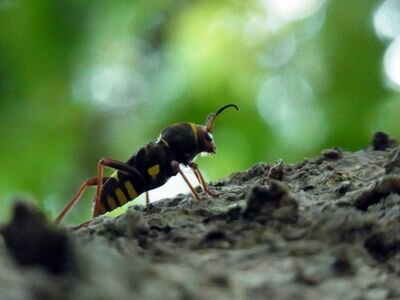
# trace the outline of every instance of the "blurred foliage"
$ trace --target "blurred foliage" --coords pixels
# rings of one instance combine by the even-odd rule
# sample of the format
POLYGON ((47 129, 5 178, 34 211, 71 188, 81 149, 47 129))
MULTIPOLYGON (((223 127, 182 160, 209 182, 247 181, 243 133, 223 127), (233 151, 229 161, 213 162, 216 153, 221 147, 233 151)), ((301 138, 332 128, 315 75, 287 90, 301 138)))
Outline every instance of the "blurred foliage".
MULTIPOLYGON (((386 54, 389 45, 400 36, 398 31, 388 36, 382 28, 387 25, 385 12, 375 13, 384 5, 391 5, 392 0, 378 2, 361 0, 347 1, 322 0, 196 1, 96 1, 0 0, 0 68, 1 164, 0 196, 3 201, 0 219, 7 216, 11 202, 18 196, 28 197, 39 203, 53 215, 59 211, 84 179, 95 175, 97 159, 104 157, 125 160, 141 146, 156 139, 161 129, 178 121, 204 122, 207 114, 227 103, 237 103, 241 108, 241 112, 227 111, 218 119, 214 132, 219 153, 213 158, 200 158, 198 162, 210 180, 215 180, 260 161, 272 162, 280 158, 292 162, 317 154, 322 148, 339 146, 350 151, 365 146, 375 130, 383 130, 399 138, 400 130, 397 121, 400 110, 399 83, 386 74, 383 62, 390 67, 392 63, 386 54)), ((90 200, 75 210, 71 220, 90 217, 90 200)), ((387 9, 398 22, 400 12, 393 16, 393 9, 387 9)))

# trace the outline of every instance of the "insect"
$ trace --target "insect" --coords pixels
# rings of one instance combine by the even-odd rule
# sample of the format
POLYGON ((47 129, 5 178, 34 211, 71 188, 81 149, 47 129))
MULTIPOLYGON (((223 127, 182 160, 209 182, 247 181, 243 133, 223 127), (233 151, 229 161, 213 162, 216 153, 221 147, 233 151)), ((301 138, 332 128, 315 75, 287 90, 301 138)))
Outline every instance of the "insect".
POLYGON ((146 204, 149 204, 148 191, 163 185, 172 176, 181 175, 196 199, 200 201, 200 197, 180 168, 180 163, 191 168, 205 193, 211 196, 217 195, 210 191, 206 182, 197 165, 193 160, 198 154, 203 153, 216 154, 216 148, 212 134, 212 130, 217 117, 221 112, 230 107, 240 110, 236 104, 229 104, 222 107, 215 113, 209 113, 204 126, 188 122, 174 124, 162 130, 156 142, 151 142, 141 148, 129 159, 125 162, 104 158, 100 159, 97 165, 97 177, 86 180, 54 221, 59 224, 69 211, 78 201, 88 186, 97 186, 96 194, 93 203, 93 218, 115 209, 134 199, 139 195, 146 191, 146 204), (111 176, 103 177, 103 171, 105 166, 116 170, 111 176))

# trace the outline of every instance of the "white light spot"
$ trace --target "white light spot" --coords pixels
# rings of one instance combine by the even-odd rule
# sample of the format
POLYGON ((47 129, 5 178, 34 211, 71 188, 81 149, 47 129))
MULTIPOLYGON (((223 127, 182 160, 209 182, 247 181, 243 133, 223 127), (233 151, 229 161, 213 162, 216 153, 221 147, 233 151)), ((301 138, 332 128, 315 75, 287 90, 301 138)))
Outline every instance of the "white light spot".
POLYGON ((305 18, 311 15, 317 11, 321 7, 325 0, 266 0, 266 6, 276 14, 287 20, 296 20, 305 18))
POLYGON ((111 106, 123 107, 132 105, 136 99, 140 99, 144 89, 146 86, 146 82, 142 76, 130 69, 118 65, 112 66, 105 66, 94 70, 90 76, 89 83, 91 95, 93 100, 101 104, 107 104, 111 106))
POLYGON ((374 15, 374 26, 378 36, 391 39, 395 38, 400 35, 400 0, 388 0, 384 2, 380 6, 376 11, 374 15))
POLYGON ((295 38, 293 34, 286 37, 288 38, 283 39, 277 43, 272 43, 273 48, 269 48, 261 55, 260 55, 259 59, 262 65, 269 68, 276 68, 281 66, 287 63, 295 52, 297 43, 295 38))
POLYGON ((250 15, 245 28, 245 35, 249 37, 248 40, 249 44, 254 38, 259 38, 258 36, 265 34, 265 32, 276 32, 286 25, 291 22, 309 17, 316 13, 323 5, 326 0, 259 0, 262 6, 258 14, 250 15))
MULTIPOLYGON (((157 100, 165 103, 176 99, 184 90, 186 83, 182 59, 177 54, 170 51, 148 51, 148 47, 139 40, 123 39, 114 43, 105 49, 99 47, 99 51, 91 51, 91 62, 83 64, 78 67, 74 82, 72 87, 74 98, 80 101, 89 101, 93 104, 102 109, 110 110, 110 108, 119 109, 131 108, 147 101, 157 100)), ((162 109, 164 106, 155 106, 153 110, 162 109)))
MULTIPOLYGON (((169 181, 162 186, 153 190, 149 191, 149 194, 151 202, 166 198, 171 198, 181 193, 190 193, 190 189, 184 180, 181 175, 172 176, 169 181)), ((189 180, 194 188, 199 184, 193 172, 190 168, 180 166, 183 172, 189 180)))
POLYGON ((390 84, 394 86, 394 88, 399 89, 400 89, 400 37, 394 40, 390 45, 386 51, 384 57, 384 70, 386 75, 389 80, 390 84))
POLYGON ((293 76, 281 77, 275 77, 270 79, 265 82, 258 96, 258 107, 261 115, 265 120, 277 133, 284 144, 303 150, 310 150, 317 146, 322 142, 327 130, 326 126, 320 125, 324 123, 323 114, 314 101, 312 89, 308 83, 303 79, 299 79, 297 73, 293 76))

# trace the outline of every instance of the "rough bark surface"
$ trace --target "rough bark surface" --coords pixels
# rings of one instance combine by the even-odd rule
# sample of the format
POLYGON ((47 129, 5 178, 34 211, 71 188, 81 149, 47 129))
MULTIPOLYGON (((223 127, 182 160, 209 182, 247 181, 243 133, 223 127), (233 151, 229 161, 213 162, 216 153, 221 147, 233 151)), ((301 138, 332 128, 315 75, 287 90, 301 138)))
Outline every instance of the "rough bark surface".
POLYGON ((246 299, 400 299, 400 150, 395 141, 383 133, 376 133, 370 147, 353 153, 334 149, 324 150, 320 156, 290 166, 280 161, 274 164, 258 163, 245 172, 239 172, 212 184, 211 188, 221 194, 217 199, 209 199, 204 194, 201 202, 193 200, 192 195, 183 195, 153 203, 151 207, 133 206, 118 218, 98 217, 84 227, 61 229, 50 224, 35 210, 23 204, 16 205, 13 220, 2 228, 3 242, 0 246, 0 299, 246 299))

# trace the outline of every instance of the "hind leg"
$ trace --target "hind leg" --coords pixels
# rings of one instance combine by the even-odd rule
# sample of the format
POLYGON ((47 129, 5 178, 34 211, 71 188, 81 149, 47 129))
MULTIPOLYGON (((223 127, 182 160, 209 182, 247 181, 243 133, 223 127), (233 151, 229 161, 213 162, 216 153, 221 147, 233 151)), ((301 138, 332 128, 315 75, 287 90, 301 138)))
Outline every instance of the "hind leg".
POLYGON ((80 198, 83 193, 87 187, 92 186, 97 186, 96 196, 94 201, 94 205, 93 216, 97 216, 100 215, 99 207, 100 197, 103 185, 110 177, 103 177, 103 170, 105 166, 115 169, 119 171, 124 171, 130 174, 135 175, 143 181, 143 177, 137 169, 125 163, 111 159, 107 159, 103 158, 98 162, 97 169, 97 178, 92 178, 84 182, 81 186, 78 191, 70 201, 55 220, 56 224, 60 223, 65 216, 68 212, 76 203, 80 198))
MULTIPOLYGON (((90 186, 97 186, 98 184, 99 179, 97 178, 92 178, 87 180, 82 184, 77 192, 64 208, 60 213, 56 219, 54 223, 58 224, 60 223, 69 211, 78 201, 81 197, 86 188, 90 186)), ((107 176, 100 181, 105 182, 108 178, 107 176)))

